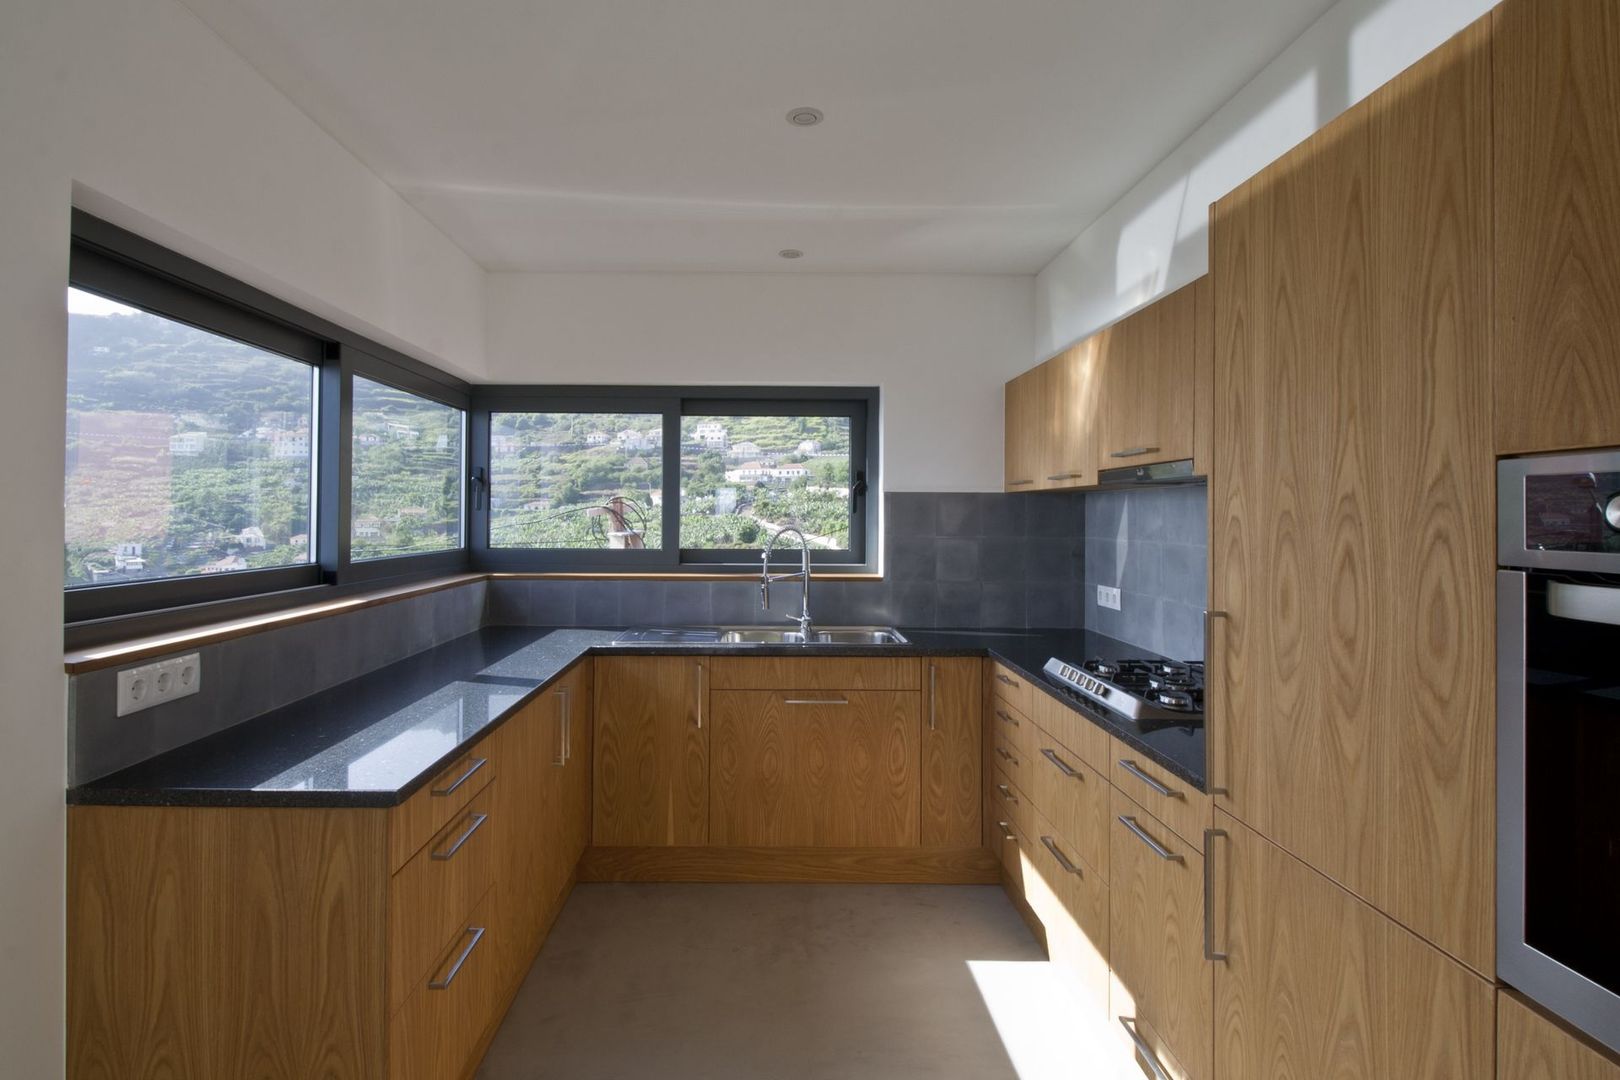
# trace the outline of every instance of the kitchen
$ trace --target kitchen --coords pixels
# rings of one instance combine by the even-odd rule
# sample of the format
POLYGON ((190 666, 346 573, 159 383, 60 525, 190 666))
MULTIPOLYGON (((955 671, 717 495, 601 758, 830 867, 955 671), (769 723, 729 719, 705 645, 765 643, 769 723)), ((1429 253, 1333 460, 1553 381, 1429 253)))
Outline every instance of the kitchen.
POLYGON ((487 4, 380 19, 359 5, 224 0, 28 3, 7 11, 0 56, 10 234, 0 309, 20 362, 0 427, 16 462, 66 446, 66 467, 6 471, 12 506, 65 505, 8 522, 6 817, 1 1043, 19 1076, 687 1076, 1620 1077, 1613 647, 1620 548, 1619 12, 1603 0, 1361 0, 928 10, 899 0, 870 10, 487 4))

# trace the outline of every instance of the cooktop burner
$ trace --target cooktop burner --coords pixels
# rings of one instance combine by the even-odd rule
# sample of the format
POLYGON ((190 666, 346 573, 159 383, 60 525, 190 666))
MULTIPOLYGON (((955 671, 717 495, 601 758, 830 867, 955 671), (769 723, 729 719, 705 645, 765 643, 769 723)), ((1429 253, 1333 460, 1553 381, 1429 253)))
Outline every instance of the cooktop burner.
POLYGON ((1189 725, 1202 723, 1204 666, 1202 661, 1179 661, 1130 658, 1120 659, 1092 659, 1073 665, 1054 657, 1044 667, 1045 673, 1095 703, 1135 720, 1170 720, 1189 725))

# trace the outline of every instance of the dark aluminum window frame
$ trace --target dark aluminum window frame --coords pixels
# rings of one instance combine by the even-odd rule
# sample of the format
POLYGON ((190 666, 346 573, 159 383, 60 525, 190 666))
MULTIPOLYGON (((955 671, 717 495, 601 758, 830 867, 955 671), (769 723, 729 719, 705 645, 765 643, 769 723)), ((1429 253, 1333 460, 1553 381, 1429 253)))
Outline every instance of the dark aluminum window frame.
POLYGON ((878 388, 864 387, 536 386, 475 386, 472 392, 470 473, 480 479, 474 494, 469 537, 472 567, 481 571, 521 573, 685 574, 758 573, 758 554, 749 549, 680 549, 679 543, 681 419, 689 415, 801 415, 846 416, 851 419, 852 496, 851 547, 848 551, 812 551, 813 564, 831 570, 853 573, 877 573, 878 519, 870 510, 872 492, 879 491, 878 388), (491 548, 487 480, 491 456, 491 414, 508 412, 661 413, 663 417, 662 465, 665 495, 660 509, 663 546, 657 550, 615 550, 491 548))
POLYGON ((464 413, 462 461, 469 461, 470 397, 468 384, 83 211, 73 211, 69 284, 162 316, 309 363, 315 371, 315 408, 312 456, 315 560, 309 565, 64 589, 64 617, 72 639, 105 638, 114 619, 123 635, 161 632, 191 623, 271 610, 378 585, 465 571, 469 567, 467 494, 463 475, 462 546, 448 551, 351 563, 349 556, 352 379, 356 374, 459 409, 464 413))

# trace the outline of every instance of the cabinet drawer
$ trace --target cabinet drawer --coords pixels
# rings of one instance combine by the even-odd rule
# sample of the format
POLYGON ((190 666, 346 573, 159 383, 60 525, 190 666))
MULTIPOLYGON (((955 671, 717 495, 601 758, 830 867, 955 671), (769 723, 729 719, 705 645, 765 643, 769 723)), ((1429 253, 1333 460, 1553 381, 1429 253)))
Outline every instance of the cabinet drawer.
POLYGON ((758 657, 716 657, 709 661, 710 688, 716 690, 920 690, 923 684, 923 661, 918 658, 874 659, 870 658, 758 657))
POLYGON ((1204 830, 1211 826, 1212 805, 1209 797, 1123 742, 1113 739, 1110 775, 1112 785, 1156 817, 1188 843, 1201 851, 1204 830))
POLYGON ((457 759, 389 814, 389 869, 391 873, 398 870, 454 817, 495 777, 495 763, 490 757, 491 740, 485 739, 457 759))
POLYGON ((391 879, 389 890, 388 948, 389 1015, 400 1007, 442 950, 444 940, 460 927, 494 880, 498 825, 490 815, 499 786, 491 782, 391 879))
POLYGON ((997 737, 1005 738, 1010 745, 1026 753, 1033 740, 1033 723, 1023 712, 1004 700, 997 698, 992 700, 989 719, 991 729, 997 737))
POLYGON ((1104 729, 1061 701, 1044 692, 1037 691, 1032 694, 1032 706, 1028 716, 1050 737, 1061 743, 1088 765, 1106 776, 1110 768, 1110 750, 1113 741, 1104 729))
POLYGON ((1113 904, 1110 923, 1113 976, 1111 1011, 1121 1046, 1130 1051, 1129 1032, 1117 1022, 1120 1016, 1134 1020, 1130 1029, 1151 1048, 1157 1043, 1169 1052, 1153 1052, 1160 1065, 1170 1071, 1172 1062, 1193 1080, 1205 1080, 1210 1076, 1213 1032, 1213 968, 1204 953, 1204 856, 1133 800, 1115 790, 1112 800, 1111 859, 1113 904))
POLYGON ((1031 706, 1033 689, 1024 676, 999 663, 991 663, 991 682, 994 696, 1001 698, 1020 712, 1027 714, 1031 706))
POLYGON ((998 846, 997 853, 1001 861, 1006 891, 1016 900, 1023 901, 1025 897, 1024 878, 1026 834, 1021 831, 1012 816, 1002 813, 999 799, 988 808, 992 834, 998 846))
POLYGON ((1049 956, 1059 973, 1080 991, 1080 998, 1092 1005, 1097 1019, 1101 1019, 1109 1002, 1109 886, 1037 809, 1032 814, 1027 846, 1029 865, 1024 886, 1027 902, 1043 924, 1049 956))
POLYGON ((1007 738, 998 734, 993 740, 993 765, 1007 775, 1017 787, 1027 791, 1030 785, 1028 777, 1029 763, 1022 750, 1007 738))
POLYGON ((1011 778, 1002 769, 992 769, 989 794, 992 814, 998 820, 1011 820, 1022 834, 1031 835, 1034 829, 1033 808, 1027 797, 1018 788, 1011 778))
POLYGON ((1026 772, 1030 796, 1039 811, 1076 850, 1084 861, 1094 867, 1104 880, 1108 880, 1109 849, 1110 787, 1105 777, 1083 761, 1066 746, 1036 725, 1026 772))
POLYGON ((495 1019, 502 995, 499 956, 499 926, 492 921, 497 899, 491 891, 466 919, 462 920, 437 952, 430 970, 417 980, 403 1008, 393 1016, 389 1029, 389 1075, 392 1080, 445 1080, 462 1077, 469 1071, 470 1057, 495 1019))

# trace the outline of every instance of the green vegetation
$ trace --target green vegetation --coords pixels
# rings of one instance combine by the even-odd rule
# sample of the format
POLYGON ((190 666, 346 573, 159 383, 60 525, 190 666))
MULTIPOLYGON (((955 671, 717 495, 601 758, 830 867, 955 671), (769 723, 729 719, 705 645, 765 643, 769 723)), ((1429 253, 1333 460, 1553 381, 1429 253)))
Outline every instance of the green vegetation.
POLYGON ((454 549, 461 545, 463 421, 461 411, 358 376, 354 381, 352 416, 351 559, 360 560, 454 549))

